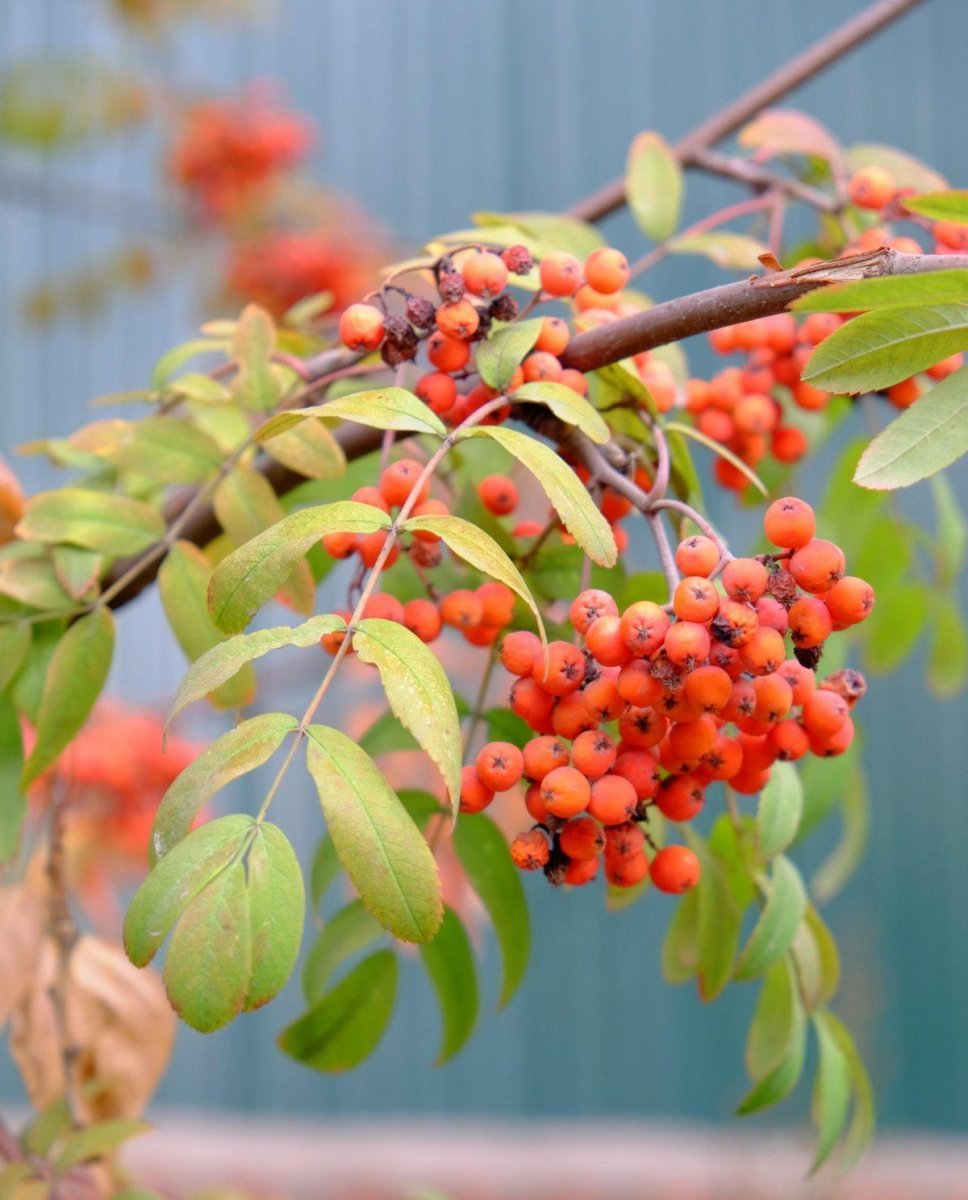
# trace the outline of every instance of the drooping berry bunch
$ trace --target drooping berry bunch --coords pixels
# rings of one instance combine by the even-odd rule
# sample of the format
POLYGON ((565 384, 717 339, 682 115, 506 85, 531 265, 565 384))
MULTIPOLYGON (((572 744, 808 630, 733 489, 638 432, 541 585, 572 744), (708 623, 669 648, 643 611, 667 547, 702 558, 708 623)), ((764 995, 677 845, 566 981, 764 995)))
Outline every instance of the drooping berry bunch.
POLYGON ((527 631, 510 632, 503 641, 500 660, 515 679, 508 705, 537 735, 521 749, 509 743, 491 742, 463 772, 462 808, 473 813, 487 807, 495 795, 526 779, 525 805, 536 826, 515 838, 511 853, 520 868, 543 869, 553 883, 583 884, 594 878, 602 860, 607 881, 625 888, 649 876, 661 891, 682 891, 697 883, 699 859, 685 846, 656 847, 647 830, 652 809, 673 822, 688 822, 703 809, 707 786, 720 780, 742 795, 762 791, 775 761, 842 754, 855 735, 850 711, 867 688, 862 676, 854 670, 839 671, 819 682, 815 673, 828 635, 865 620, 874 605, 874 590, 862 579, 846 575, 844 553, 834 543, 815 537, 815 513, 802 499, 782 498, 764 513, 764 532, 777 551, 754 558, 726 558, 713 540, 699 535, 681 541, 674 558, 682 576, 667 607, 642 599, 621 612, 608 592, 590 588, 574 598, 569 619, 584 645, 555 640, 545 653, 537 636, 527 631))

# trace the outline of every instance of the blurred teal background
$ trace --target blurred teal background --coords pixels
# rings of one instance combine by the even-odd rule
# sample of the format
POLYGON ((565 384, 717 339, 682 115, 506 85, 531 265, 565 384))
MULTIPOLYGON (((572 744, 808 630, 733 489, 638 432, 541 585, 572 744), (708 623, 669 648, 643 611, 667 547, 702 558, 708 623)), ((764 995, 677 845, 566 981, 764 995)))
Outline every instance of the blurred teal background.
MULTIPOLYGON (((856 0, 676 0, 463 0, 284 0, 255 22, 185 26, 165 65, 179 81, 226 90, 260 75, 279 78, 292 105, 310 114, 324 132, 316 169, 327 183, 354 196, 407 243, 464 223, 473 209, 560 208, 621 173, 629 140, 645 127, 677 136, 864 5, 856 0)), ((391 1032, 370 1062, 347 1078, 316 1077, 275 1050, 273 1036, 299 1008, 297 986, 268 1008, 207 1039, 184 1029, 158 1102, 308 1113, 479 1113, 499 1115, 662 1115, 726 1120, 742 1092, 742 1047, 755 991, 739 985, 706 1009, 690 989, 670 989, 659 977, 659 948, 672 904, 654 897, 622 914, 605 914, 598 889, 557 894, 530 877, 535 947, 529 978, 507 1011, 495 1012, 496 957, 487 943, 484 1015, 474 1041, 450 1066, 433 1070, 439 1023, 429 986, 416 968, 408 970, 391 1032)), ((839 1011, 855 1027, 875 1076, 884 1124, 963 1130, 968 1119, 968 937, 965 699, 939 704, 923 688, 920 661, 871 688, 863 714, 874 818, 870 851, 856 879, 828 911, 847 963, 839 1011)), ((0 171, 0 446, 67 432, 83 419, 89 396, 141 385, 159 352, 190 336, 199 316, 197 294, 181 285, 123 297, 89 323, 68 320, 38 332, 17 315, 25 287, 85 261, 116 240, 117 223, 15 201, 3 189, 5 165, 35 167, 50 180, 91 181, 141 195, 156 185, 158 147, 139 135, 41 160, 4 149, 0 171)), ((843 140, 892 142, 940 169, 956 186, 968 178, 963 0, 933 0, 792 97, 843 140)), ((0 7, 0 61, 89 49, 122 59, 133 51, 117 39, 94 0, 9 0, 0 7)), ((182 668, 152 595, 124 610, 114 689, 135 700, 162 703, 182 668)), ((281 820, 308 855, 319 829, 318 805, 305 780, 289 787, 281 820)), ((659 298, 710 284, 715 272, 698 261, 678 260, 655 270, 648 289, 659 298)), ((741 195, 729 185, 692 174, 687 187, 687 218, 741 195)), ((265 702, 295 709, 310 680, 302 677, 275 688, 265 702)), ((606 227, 610 238, 634 255, 641 245, 628 220, 619 216, 606 227)), ((742 539, 752 524, 721 502, 715 514, 727 533, 742 539)), ((38 459, 21 467, 32 488, 52 477, 38 459)), ((0 1093, 16 1094, 10 1066, 2 1062, 0 1093)), ((805 495, 819 494, 823 466, 809 474, 805 495)), ((952 480, 968 501, 964 465, 952 480)), ((928 497, 910 500, 930 520, 928 497)), ((829 841, 803 856, 815 863, 829 841)))

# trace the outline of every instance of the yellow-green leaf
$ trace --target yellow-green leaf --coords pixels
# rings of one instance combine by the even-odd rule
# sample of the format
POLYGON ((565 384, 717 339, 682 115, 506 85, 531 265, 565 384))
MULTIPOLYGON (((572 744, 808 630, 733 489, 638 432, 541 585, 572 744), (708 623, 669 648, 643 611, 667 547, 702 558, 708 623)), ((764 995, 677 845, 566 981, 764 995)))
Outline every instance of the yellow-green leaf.
POLYGON ((472 1034, 479 1010, 479 993, 476 967, 469 939, 460 919, 450 907, 446 907, 440 928, 434 938, 420 948, 420 954, 437 996, 443 1023, 442 1042, 436 1065, 442 1065, 456 1054, 472 1034))
POLYGON ((187 421, 166 416, 144 418, 132 425, 130 437, 122 444, 114 457, 119 467, 155 482, 169 484, 190 484, 200 482, 215 472, 222 464, 222 452, 214 440, 206 433, 187 421))
POLYGON ((763 910, 737 962, 733 976, 738 980, 748 980, 760 976, 789 950, 806 908, 807 902, 806 892, 799 871, 785 856, 781 855, 773 860, 769 884, 765 887, 766 899, 763 910))
POLYGON ((593 441, 602 445, 609 440, 610 430, 602 416, 587 400, 572 389, 558 383, 547 381, 524 383, 511 396, 514 403, 533 403, 547 406, 560 420, 577 427, 593 441))
POLYGON ((683 190, 682 172, 676 153, 659 133, 648 131, 638 135, 631 144, 626 167, 626 194, 630 210, 640 228, 654 241, 664 241, 675 232, 679 224, 683 190))
POLYGON ((475 361, 481 378, 484 383, 500 392, 505 391, 519 365, 534 346, 540 333, 543 319, 539 317, 512 323, 494 332, 477 347, 475 361))
POLYGON ((349 421, 379 429, 439 435, 443 437, 446 432, 444 425, 428 406, 411 392, 399 387, 389 387, 355 393, 328 401, 324 404, 281 413, 271 418, 261 426, 256 435, 260 441, 275 437, 309 419, 320 418, 349 421))
POLYGON ((145 503, 123 496, 69 487, 40 493, 29 500, 17 531, 21 538, 49 543, 68 543, 116 556, 135 554, 163 538, 166 526, 158 512, 145 503))
POLYGON ((291 974, 300 952, 305 911, 305 891, 301 869, 292 845, 278 827, 270 823, 262 823, 257 829, 246 859, 250 939, 250 975, 244 1007, 247 1012, 267 1004, 282 988, 291 974))
POLYGON ((346 460, 342 449, 326 425, 318 419, 309 419, 272 437, 261 439, 262 448, 271 457, 299 474, 311 479, 330 479, 339 477, 344 472, 346 460))

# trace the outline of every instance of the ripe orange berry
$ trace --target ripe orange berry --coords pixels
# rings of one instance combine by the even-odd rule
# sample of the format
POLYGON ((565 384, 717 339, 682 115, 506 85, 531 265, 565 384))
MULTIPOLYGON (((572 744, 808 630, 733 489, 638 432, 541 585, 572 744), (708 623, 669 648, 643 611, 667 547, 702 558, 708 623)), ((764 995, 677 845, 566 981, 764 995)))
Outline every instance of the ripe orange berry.
POLYGON ((362 615, 365 618, 377 618, 402 623, 404 616, 404 607, 401 601, 388 593, 374 593, 367 601, 364 607, 362 615))
POLYGON ((816 677, 813 671, 802 665, 794 659, 788 659, 777 670, 777 674, 781 675, 791 685, 793 704, 800 707, 809 695, 816 689, 816 677))
POLYGON ((719 610, 720 598, 714 584, 707 579, 700 576, 688 576, 680 581, 673 592, 673 607, 676 615, 681 621, 702 623, 712 620, 719 610))
POLYGON ((662 739, 668 727, 668 722, 664 716, 651 707, 632 707, 620 716, 618 726, 620 736, 624 744, 636 750, 645 750, 658 744, 662 739))
POLYGON ((544 292, 557 297, 568 297, 574 295, 582 283, 582 267, 574 257, 564 252, 553 252, 542 259, 539 269, 539 279, 544 292))
POLYGON ((658 852, 650 864, 649 873, 653 884, 660 891, 675 894, 690 890, 698 882, 701 871, 700 861, 694 852, 683 846, 673 845, 665 847, 658 852))
POLYGON ((587 809, 591 798, 591 788, 587 779, 575 767, 565 766, 554 769, 545 776, 540 785, 542 799, 550 814, 563 818, 575 816, 587 809))
POLYGON ((835 692, 825 689, 818 689, 807 698, 802 707, 802 722, 811 738, 825 738, 837 733, 843 726, 849 715, 849 709, 846 700, 835 692))
POLYGON ((624 666, 632 657, 632 652, 623 638, 620 618, 616 615, 604 615, 592 622, 585 634, 586 646, 596 660, 604 666, 624 666))
POLYGON ((789 611, 788 617, 789 627, 794 645, 801 649, 807 649, 822 645, 833 629, 833 618, 824 600, 813 596, 803 596, 795 602, 789 611))
POLYGON ((805 434, 799 429, 793 426, 778 427, 773 431, 770 447, 772 455, 781 463, 790 464, 799 461, 806 453, 809 447, 809 443, 805 434))
POLYGON ((774 724, 789 713, 793 703, 792 690, 788 682, 779 674, 775 672, 768 675, 760 676, 753 680, 753 685, 756 701, 753 715, 756 720, 774 724))
POLYGON ((414 386, 414 392, 419 397, 439 416, 444 416, 452 410, 457 399, 457 386, 451 376, 441 371, 435 371, 423 375, 414 386))
POLYGON ((563 875, 563 882, 571 886, 582 886, 594 879, 597 874, 600 861, 597 857, 593 859, 581 860, 570 859, 566 864, 563 875))
POLYGON ((569 343, 570 337, 570 331, 566 322, 558 317, 545 317, 542 321, 537 339, 535 343, 535 350, 548 353, 556 357, 561 355, 569 343))
POLYGON ((875 210, 883 209, 891 200, 897 191, 897 184, 891 173, 882 167, 872 165, 860 169, 851 176, 848 185, 848 192, 851 202, 858 207, 875 210))
POLYGON ((514 511, 519 502, 519 492, 513 481, 505 475, 490 475, 481 480, 477 489, 480 500, 491 513, 501 516, 507 515, 514 511))
POLYGON ((598 727, 599 719, 590 714, 586 706, 586 690, 572 693, 556 699, 550 723, 552 732, 559 737, 572 740, 578 737, 581 732, 598 727))
POLYGON ((616 682, 616 688, 619 696, 630 704, 640 707, 655 705, 661 698, 663 691, 662 684, 652 675, 650 662, 643 659, 635 659, 621 669, 616 682))
POLYGON ((485 787, 494 792, 503 792, 514 786, 520 779, 523 772, 523 753, 517 746, 506 742, 490 742, 483 747, 477 756, 476 765, 478 776, 485 787))
POLYGON ((810 734, 810 751, 819 757, 831 757, 845 753, 852 743, 855 731, 854 725, 849 715, 841 727, 836 731, 830 734, 820 735, 810 734))
MULTIPOLYGON (((389 465, 381 474, 379 484, 382 495, 390 506, 402 506, 408 498, 416 482, 424 470, 423 464, 413 459, 403 458, 389 465)), ((424 480, 418 495, 418 502, 424 502, 429 494, 429 480, 424 480)))
POLYGON ((512 621, 514 612, 514 594, 507 586, 496 581, 488 581, 477 588, 476 593, 482 604, 482 613, 481 622, 482 626, 498 630, 505 628, 512 621))
POLYGON ((522 374, 525 382, 559 382, 562 372, 560 361, 553 355, 539 350, 528 355, 522 363, 522 374))
POLYGON ((655 802, 660 811, 667 819, 677 822, 684 822, 692 819, 702 810, 704 803, 704 788, 693 774, 673 774, 663 780, 657 792, 655 802))
POLYGON ((627 779, 616 774, 605 774, 591 784, 591 797, 588 807, 589 814, 602 824, 608 826, 625 823, 636 809, 638 801, 634 787, 627 779))
POLYGON ((607 733, 601 730, 587 730, 578 735, 571 748, 571 763, 589 779, 594 780, 603 776, 611 770, 617 757, 617 753, 614 741, 607 733))
POLYGON ((321 544, 330 556, 336 559, 345 559, 355 552, 357 548, 358 535, 354 533, 337 532, 332 534, 324 535, 321 540, 321 544))
POLYGON ((612 769, 612 773, 625 779, 631 784, 639 801, 647 800, 653 797, 658 789, 660 778, 657 761, 651 753, 641 750, 625 749, 618 755, 612 769))
POLYGON ((562 373, 558 381, 561 385, 567 387, 582 396, 586 395, 588 390, 588 383, 584 374, 579 370, 572 368, 565 368, 562 373))
POLYGON ((446 337, 467 341, 475 334, 479 326, 480 320, 478 311, 469 300, 463 299, 453 303, 440 305, 437 309, 435 318, 438 331, 446 337))
POLYGON ((540 795, 540 786, 537 782, 528 786, 525 796, 525 806, 529 814, 536 822, 544 824, 548 822, 550 816, 540 795))
POLYGON ((633 888, 648 877, 649 869, 649 860, 644 851, 641 850, 625 857, 605 857, 605 877, 610 886, 622 888, 633 888))
POLYGON ((605 845, 605 834, 601 826, 590 816, 579 816, 569 821, 559 832, 559 844, 562 851, 571 859, 581 861, 595 859, 603 852, 605 845))
POLYGON ((452 337, 448 337, 439 331, 435 331, 427 341, 427 355, 430 363, 442 372, 451 373, 462 370, 468 363, 471 351, 467 343, 452 337))
POLYGON ((612 861, 629 858, 645 851, 645 836, 641 827, 632 821, 610 826, 604 829, 604 839, 605 843, 604 852, 605 858, 612 861))
MULTIPOLYGON (((444 502, 434 498, 430 498, 418 504, 411 510, 411 517, 450 515, 450 510, 444 502)), ((441 540, 438 534, 427 530, 414 530, 413 537, 418 541, 430 545, 436 544, 441 540)))
POLYGON ((486 787, 478 774, 476 767, 470 765, 462 767, 461 778, 461 790, 460 811, 467 813, 481 812, 490 805, 494 797, 493 792, 486 787))
POLYGON ((552 712, 555 708, 555 699, 540 686, 534 678, 529 676, 517 680, 509 693, 509 706, 511 711, 523 719, 535 732, 546 734, 553 732, 551 725, 552 712))
POLYGON ((503 641, 501 649, 501 661, 506 670, 517 676, 529 676, 535 667, 536 655, 541 655, 542 649, 540 639, 533 633, 523 629, 507 634, 503 641))
POLYGON ((630 605, 623 613, 620 620, 620 636, 625 647, 638 657, 649 657, 661 646, 670 627, 669 617, 660 606, 650 601, 638 601, 630 605))
POLYGON ((703 773, 711 779, 719 781, 732 779, 741 769, 743 756, 741 747, 735 739, 719 733, 712 751, 704 756, 702 762, 703 773))
POLYGON ((574 629, 581 634, 585 634, 592 622, 605 615, 616 616, 618 612, 617 605, 610 594, 600 589, 585 589, 572 601, 569 611, 569 619, 574 629))
POLYGON ((540 653, 536 657, 533 669, 534 676, 540 686, 554 696, 563 696, 575 691, 581 686, 584 681, 586 666, 585 656, 577 646, 563 641, 554 641, 548 644, 547 662, 540 653))
MULTIPOLYGON (((388 531, 379 530, 369 534, 358 536, 357 547, 362 563, 367 567, 373 567, 383 550, 389 536, 388 531)), ((400 544, 397 540, 392 546, 385 560, 385 567, 391 567, 400 555, 400 544)))
POLYGON ((843 576, 845 565, 845 557, 840 547, 824 539, 815 538, 795 551, 790 560, 790 571, 799 586, 806 591, 813 593, 825 593, 843 576))
POLYGON ((865 580, 852 576, 842 576, 823 597, 835 627, 840 628, 856 624, 866 619, 874 607, 875 599, 874 589, 865 580))
POLYGON ((388 514, 391 509, 379 487, 367 485, 356 489, 352 494, 351 499, 356 502, 373 506, 388 514))
MULTIPOLYGON (((330 654, 335 655, 345 639, 348 631, 344 628, 329 632, 323 635, 320 640, 321 646, 330 654)), ((335 610, 334 615, 341 617, 344 622, 348 622, 352 614, 347 610, 335 610)))
POLYGON ((569 752, 563 743, 554 736, 545 735, 532 739, 525 744, 523 751, 523 772, 528 778, 539 781, 552 770, 569 764, 569 752))
POLYGON ((728 673, 718 666, 710 664, 698 667, 687 676, 682 687, 687 701, 702 713, 719 713, 729 701, 732 693, 732 681, 728 673))
POLYGON ((933 228, 934 233, 939 242, 946 248, 959 251, 968 250, 968 225, 960 221, 941 220, 935 222, 933 228))
POLYGON ((689 670, 706 661, 709 655, 710 645, 710 635, 703 625, 691 621, 679 620, 668 628, 663 644, 666 654, 672 662, 689 670))
POLYGON ((771 596, 762 596, 755 605, 757 619, 760 625, 767 626, 775 629, 782 634, 786 632, 789 624, 787 611, 781 603, 771 596))
POLYGON ((550 847, 547 837, 539 830, 533 830, 516 835, 511 843, 510 848, 511 857, 515 865, 521 870, 538 870, 546 865, 550 857, 550 847))
POLYGON ((731 648, 738 648, 748 643, 754 635, 757 629, 758 622, 755 610, 744 603, 730 599, 721 602, 718 614, 712 622, 710 627, 712 635, 716 640, 731 648))
POLYGON ((403 623, 409 630, 417 635, 423 642, 428 643, 434 641, 441 631, 442 625, 442 619, 436 605, 430 600, 423 598, 415 598, 403 605, 403 623))
POLYGON ((509 274, 508 269, 500 257, 492 252, 480 251, 469 256, 461 266, 461 274, 468 290, 474 294, 488 299, 496 296, 502 292, 507 284, 509 274))
POLYGON ((668 733, 668 744, 673 758, 680 763, 694 764, 714 748, 718 730, 715 720, 710 715, 702 715, 696 719, 673 724, 668 733))
POLYGON ((797 761, 805 755, 810 748, 809 736, 803 726, 796 720, 789 719, 777 722, 767 736, 770 748, 778 760, 788 762, 797 761))
POLYGON ((680 571, 687 576, 708 576, 718 564, 720 555, 716 543, 710 538, 698 534, 681 541, 675 552, 675 562, 680 571))
POLYGON ((813 538, 815 530, 815 517, 812 508, 806 502, 794 497, 786 497, 774 501, 767 509, 763 519, 764 532, 769 540, 776 546, 786 549, 797 549, 804 546, 813 538))
POLYGON ((618 678, 604 674, 588 684, 581 693, 581 697, 584 709, 596 723, 603 723, 613 720, 623 712, 627 703, 618 690, 618 678))
POLYGON ((765 675, 776 671, 785 659, 785 647, 782 635, 774 629, 760 627, 749 640, 739 648, 740 660, 746 670, 755 675, 765 675))
POLYGON ((476 627, 480 624, 483 613, 483 604, 474 592, 467 589, 457 589, 442 599, 440 613, 443 623, 462 630, 476 627))
POLYGON ((906 409, 915 403, 920 397, 922 393, 921 383, 914 377, 902 381, 888 388, 886 394, 890 402, 899 409, 906 409))
POLYGON ((769 581, 769 573, 764 564, 752 558, 734 558, 727 563, 722 574, 722 580, 725 591, 733 600, 754 604, 765 592, 769 581))
POLYGON ((584 277, 589 286, 600 293, 608 295, 621 291, 629 280, 630 268, 625 255, 616 249, 608 247, 602 247, 589 254, 584 263, 584 277))
POLYGON ((338 326, 338 336, 345 346, 352 351, 359 353, 374 351, 382 342, 385 330, 383 313, 372 305, 357 303, 346 308, 340 316, 338 326))

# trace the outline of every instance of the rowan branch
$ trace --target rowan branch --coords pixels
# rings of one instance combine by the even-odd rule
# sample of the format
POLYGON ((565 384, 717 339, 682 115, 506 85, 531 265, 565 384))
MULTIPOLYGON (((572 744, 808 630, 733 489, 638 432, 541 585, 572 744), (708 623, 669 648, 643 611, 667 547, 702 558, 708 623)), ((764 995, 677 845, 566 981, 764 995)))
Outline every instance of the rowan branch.
MULTIPOLYGON (((680 139, 673 148, 683 168, 696 167, 699 156, 735 131, 761 111, 772 105, 821 72, 919 4, 924 0, 880 0, 807 49, 680 139)), ((572 207, 569 215, 595 223, 625 204, 625 178, 614 181, 572 207)))

